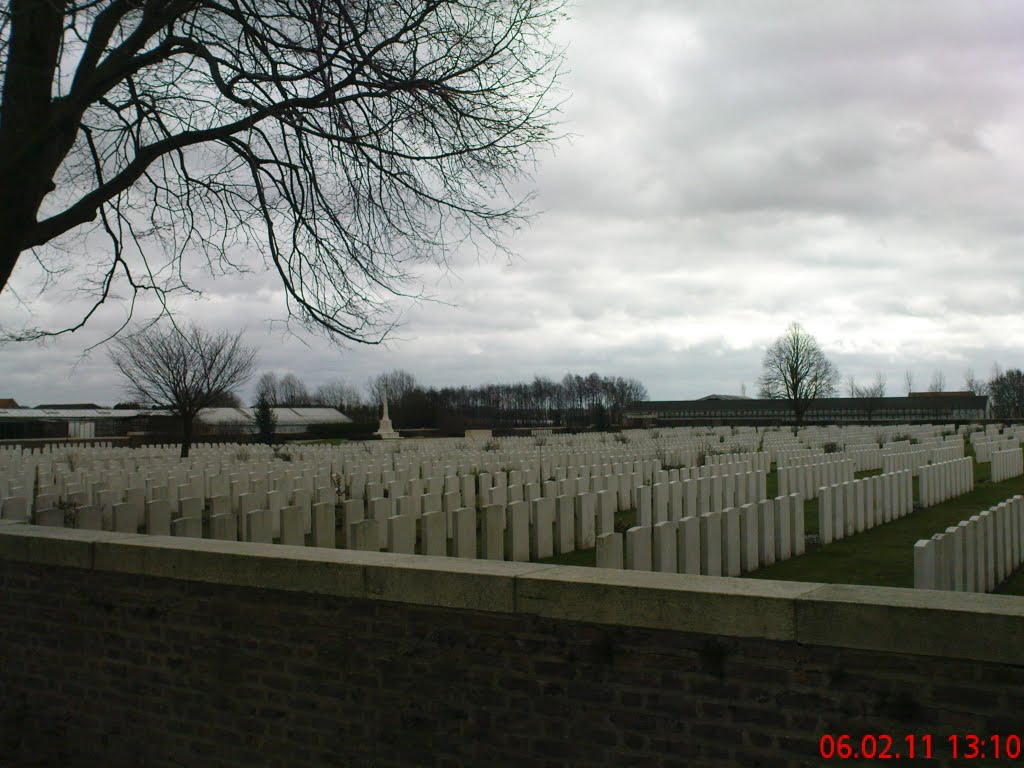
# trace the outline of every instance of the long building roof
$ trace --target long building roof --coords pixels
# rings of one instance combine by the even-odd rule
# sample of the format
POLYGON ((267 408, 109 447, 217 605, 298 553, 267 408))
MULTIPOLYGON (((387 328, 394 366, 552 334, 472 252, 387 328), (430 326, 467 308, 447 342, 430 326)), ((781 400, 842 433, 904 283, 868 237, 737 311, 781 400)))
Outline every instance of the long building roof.
MULTIPOLYGON (((925 410, 985 410, 989 397, 963 393, 944 393, 944 397, 919 397, 916 392, 912 397, 854 398, 819 398, 810 402, 809 408, 818 411, 873 411, 918 409, 925 410)), ((783 399, 731 399, 715 400, 702 399, 677 401, 638 401, 627 407, 626 413, 657 411, 708 411, 731 412, 744 411, 781 412, 793 409, 790 401, 783 399)))
MULTIPOLYGON (((127 419, 142 416, 166 417, 171 415, 167 410, 153 409, 147 410, 125 409, 90 409, 10 408, 0 408, 0 420, 45 421, 59 420, 76 421, 94 421, 100 419, 127 419)), ((351 419, 333 408, 308 407, 304 408, 273 408, 279 425, 344 424, 351 423, 351 419)), ((198 417, 200 422, 211 425, 222 424, 251 424, 255 421, 253 408, 210 408, 202 410, 198 417)))

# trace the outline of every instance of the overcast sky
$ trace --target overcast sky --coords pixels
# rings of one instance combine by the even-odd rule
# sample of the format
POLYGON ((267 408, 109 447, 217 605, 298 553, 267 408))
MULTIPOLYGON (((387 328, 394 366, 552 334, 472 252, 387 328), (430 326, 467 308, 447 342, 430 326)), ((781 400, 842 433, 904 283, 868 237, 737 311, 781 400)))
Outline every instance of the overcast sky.
MULTIPOLYGON (((936 369, 944 371, 948 389, 959 389, 967 367, 987 378, 993 364, 1023 368, 1024 183, 1024 2, 798 1, 634 2, 579 0, 559 34, 568 50, 563 129, 576 137, 541 156, 535 176, 537 218, 509 242, 517 258, 482 262, 455 253, 450 274, 424 269, 424 287, 441 302, 403 306, 404 323, 389 346, 337 349, 315 335, 298 338, 267 327, 267 319, 285 317, 283 296, 269 274, 217 280, 198 277, 206 297, 188 305, 188 316, 216 329, 247 327, 246 339, 261 350, 261 370, 297 373, 311 388, 339 377, 361 387, 375 373, 402 367, 427 385, 466 385, 586 372, 637 377, 655 399, 689 399, 712 393, 755 394, 764 348, 795 319, 817 337, 846 378, 868 384, 877 369, 886 373, 888 395, 905 394, 905 370, 923 390, 936 369)), ((121 321, 123 309, 104 310, 86 330, 47 345, 23 344, 0 348, 0 395, 26 404, 91 401, 110 406, 122 393, 102 347, 83 358, 81 353, 121 321)), ((23 259, 13 292, 0 296, 0 324, 67 322, 78 308, 61 292, 33 296, 34 267, 23 259)))

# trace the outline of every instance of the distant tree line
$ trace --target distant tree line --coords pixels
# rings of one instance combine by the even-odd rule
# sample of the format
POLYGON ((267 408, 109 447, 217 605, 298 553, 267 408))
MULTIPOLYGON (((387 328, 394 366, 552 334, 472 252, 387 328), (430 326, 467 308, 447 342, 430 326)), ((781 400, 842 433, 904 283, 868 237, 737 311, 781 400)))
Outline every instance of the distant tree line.
POLYGON ((322 406, 336 408, 356 422, 373 423, 380 417, 382 401, 386 393, 393 425, 403 428, 435 428, 451 432, 471 428, 556 427, 601 429, 621 424, 623 411, 630 403, 647 399, 647 388, 635 378, 567 373, 560 381, 536 375, 532 381, 438 388, 420 385, 410 372, 395 370, 369 379, 363 392, 345 381, 333 381, 312 390, 293 374, 264 373, 257 384, 256 399, 264 399, 276 407, 322 406))

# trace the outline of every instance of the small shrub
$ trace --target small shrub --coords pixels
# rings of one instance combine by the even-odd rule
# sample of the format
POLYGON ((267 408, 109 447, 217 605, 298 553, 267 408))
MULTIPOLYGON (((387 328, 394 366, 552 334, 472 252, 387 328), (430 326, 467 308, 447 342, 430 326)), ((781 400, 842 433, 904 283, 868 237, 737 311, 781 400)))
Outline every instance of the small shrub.
POLYGON ((76 466, 78 462, 78 454, 74 452, 68 452, 63 455, 63 460, 68 466, 70 471, 74 472, 76 470, 76 466))
POLYGON ((236 459, 241 462, 249 461, 251 458, 251 451, 247 448, 243 447, 236 451, 235 456, 236 459))
POLYGON ((652 430, 649 436, 653 439, 658 439, 662 436, 660 430, 652 430))
POLYGON ((275 458, 285 462, 290 462, 294 460, 290 452, 282 446, 275 446, 273 449, 274 456, 275 458))
POLYGON ((497 452, 500 448, 500 444, 497 439, 491 438, 486 441, 483 446, 483 451, 493 452, 497 452))
POLYGON ((828 442, 825 442, 822 447, 825 454, 833 454, 839 452, 839 448, 838 443, 832 441, 828 442))
POLYGON ((336 503, 339 504, 349 496, 351 489, 350 485, 346 483, 344 475, 340 472, 336 472, 331 475, 332 482, 334 486, 336 494, 336 503))
POLYGON ((615 442, 622 444, 628 444, 632 441, 630 439, 626 434, 619 433, 614 436, 615 442))
POLYGON ((63 511, 64 527, 69 528, 78 528, 78 523, 79 505, 72 501, 67 499, 59 499, 56 504, 55 508, 63 511))

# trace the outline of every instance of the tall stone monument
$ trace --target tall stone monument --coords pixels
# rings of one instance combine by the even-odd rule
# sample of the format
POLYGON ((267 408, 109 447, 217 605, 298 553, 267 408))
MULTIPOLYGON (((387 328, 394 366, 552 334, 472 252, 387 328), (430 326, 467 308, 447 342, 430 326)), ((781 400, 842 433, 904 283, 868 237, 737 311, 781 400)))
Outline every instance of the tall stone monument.
POLYGON ((383 412, 378 429, 374 434, 378 436, 382 439, 399 439, 400 435, 393 429, 388 411, 387 395, 385 390, 383 397, 383 412))

